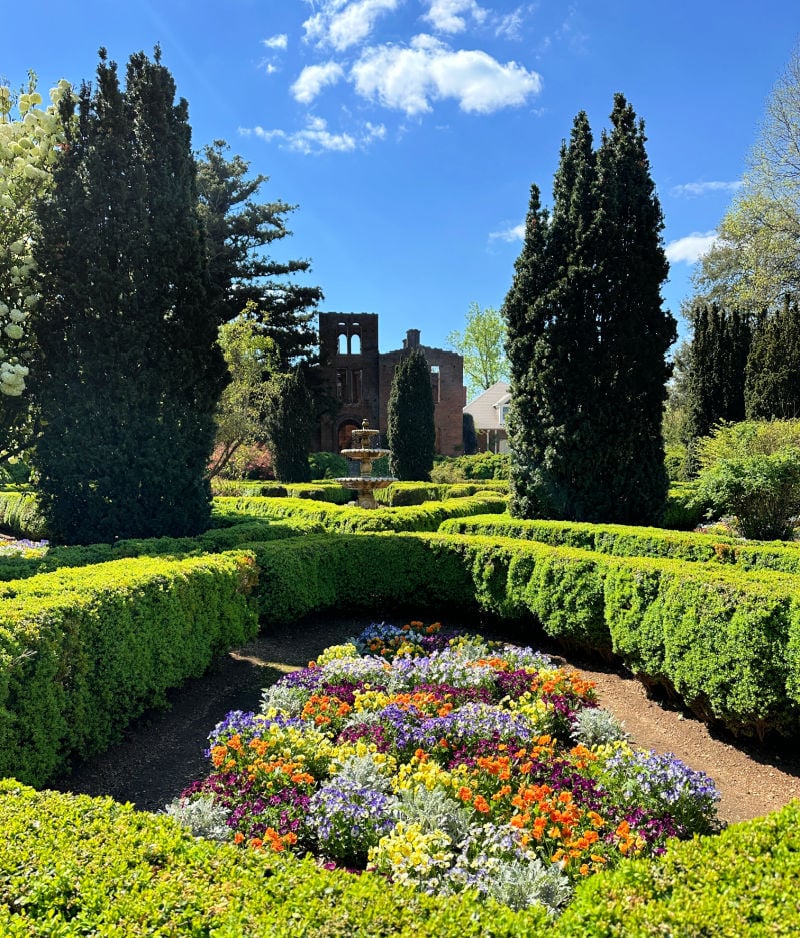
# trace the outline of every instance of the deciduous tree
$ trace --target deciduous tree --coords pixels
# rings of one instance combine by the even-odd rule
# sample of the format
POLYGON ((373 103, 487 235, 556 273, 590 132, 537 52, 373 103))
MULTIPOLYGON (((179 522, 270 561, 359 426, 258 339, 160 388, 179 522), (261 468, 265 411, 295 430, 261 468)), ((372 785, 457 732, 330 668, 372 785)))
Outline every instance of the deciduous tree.
POLYGON ((482 309, 476 301, 469 306, 463 333, 454 329, 447 337, 448 344, 463 356, 464 376, 470 397, 476 396, 496 383, 509 377, 508 364, 505 354, 505 323, 501 314, 497 309, 490 307, 482 309))

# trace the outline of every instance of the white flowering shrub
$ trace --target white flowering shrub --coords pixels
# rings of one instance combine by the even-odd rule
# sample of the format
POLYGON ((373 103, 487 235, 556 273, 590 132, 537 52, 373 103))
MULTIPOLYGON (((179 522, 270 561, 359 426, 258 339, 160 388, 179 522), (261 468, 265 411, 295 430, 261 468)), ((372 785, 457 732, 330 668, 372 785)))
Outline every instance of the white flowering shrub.
POLYGON ((52 169, 63 137, 57 112, 59 100, 71 91, 71 86, 63 79, 50 92, 50 106, 42 107, 43 99, 36 89, 36 78, 31 72, 26 91, 15 95, 8 86, 0 85, 0 393, 12 397, 22 396, 28 374, 26 321, 38 302, 33 253, 36 234, 33 212, 35 201, 45 195, 52 183, 52 169))

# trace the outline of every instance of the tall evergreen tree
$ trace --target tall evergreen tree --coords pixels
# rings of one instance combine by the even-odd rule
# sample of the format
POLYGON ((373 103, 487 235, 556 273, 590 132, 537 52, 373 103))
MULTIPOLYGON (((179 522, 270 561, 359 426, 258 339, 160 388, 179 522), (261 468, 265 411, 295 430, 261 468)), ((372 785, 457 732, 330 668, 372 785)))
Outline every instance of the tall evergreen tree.
POLYGON ((522 251, 516 261, 513 281, 502 308, 506 323, 506 348, 511 380, 511 410, 507 423, 511 459, 510 480, 510 505, 512 513, 520 517, 536 517, 543 513, 535 481, 535 474, 543 452, 538 389, 531 368, 537 342, 543 341, 547 317, 544 295, 549 283, 548 259, 546 254, 549 219, 547 211, 542 208, 539 188, 534 183, 531 187, 522 251))
POLYGON ((688 312, 692 330, 692 339, 689 349, 687 384, 687 444, 689 448, 691 468, 695 468, 693 454, 695 441, 709 434, 714 426, 721 421, 736 422, 745 419, 745 371, 751 340, 751 327, 749 317, 742 315, 738 309, 728 310, 721 309, 715 304, 696 303, 688 312))
POLYGON ((655 521, 666 493, 661 422, 668 368, 664 356, 675 335, 675 321, 661 306, 660 287, 668 271, 660 233, 664 225, 650 174, 643 127, 622 95, 616 95, 611 130, 595 153, 586 114, 577 115, 568 146, 564 144, 555 181, 552 219, 548 222, 535 201, 529 213, 526 240, 504 308, 508 321, 513 403, 510 442, 512 454, 512 510, 516 515, 630 522, 655 521))
POLYGON ((747 420, 769 419, 792 419, 800 417, 800 310, 797 299, 786 295, 783 307, 764 319, 755 333, 747 362, 744 392, 747 420))
POLYGON ((269 382, 268 403, 265 413, 264 426, 276 477, 283 482, 308 482, 312 478, 308 458, 310 449, 313 418, 313 401, 305 380, 304 368, 298 367, 291 371, 273 376, 269 382))
POLYGON ((390 451, 390 472, 401 481, 429 481, 433 461, 435 442, 434 405, 428 364, 422 349, 414 348, 400 359, 394 374, 388 404, 388 423, 387 434, 390 451))
POLYGON ((310 271, 310 262, 306 260, 280 261, 266 253, 270 245, 290 235, 285 218, 295 207, 282 201, 260 202, 256 196, 269 177, 260 174, 248 179, 249 164, 238 155, 226 158, 227 143, 219 140, 204 148, 198 164, 198 186, 201 214, 206 227, 209 262, 210 295, 220 322, 229 322, 244 311, 276 345, 279 370, 286 371, 299 359, 308 360, 319 340, 313 322, 315 309, 323 295, 319 287, 298 282, 295 278, 310 271))
POLYGON ((69 542, 107 541, 117 537, 190 534, 200 532, 210 519, 210 491, 204 475, 213 444, 215 406, 226 381, 225 363, 217 341, 218 322, 207 300, 203 234, 199 216, 186 101, 175 102, 175 85, 157 50, 154 62, 140 52, 129 59, 124 92, 115 67, 101 50, 95 90, 84 84, 77 103, 77 122, 72 123, 73 103, 61 104, 66 142, 56 166, 54 195, 39 209, 42 234, 37 255, 43 297, 33 325, 39 351, 37 393, 43 425, 35 456, 43 507, 53 538, 69 542))

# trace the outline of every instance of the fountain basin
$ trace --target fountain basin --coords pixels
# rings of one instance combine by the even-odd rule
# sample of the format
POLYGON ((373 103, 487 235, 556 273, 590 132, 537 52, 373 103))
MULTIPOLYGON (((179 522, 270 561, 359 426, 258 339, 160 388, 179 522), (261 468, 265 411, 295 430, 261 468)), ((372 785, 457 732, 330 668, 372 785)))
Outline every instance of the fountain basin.
POLYGON ((353 490, 357 493, 358 507, 367 508, 377 508, 378 504, 371 492, 375 489, 388 487, 396 480, 392 477, 368 477, 355 476, 351 477, 335 478, 334 481, 343 487, 353 490))

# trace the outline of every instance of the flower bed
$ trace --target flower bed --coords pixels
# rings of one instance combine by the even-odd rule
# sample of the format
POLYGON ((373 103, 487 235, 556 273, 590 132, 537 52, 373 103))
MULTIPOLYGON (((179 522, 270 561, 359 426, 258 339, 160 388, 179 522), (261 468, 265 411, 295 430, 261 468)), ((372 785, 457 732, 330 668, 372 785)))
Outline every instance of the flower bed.
POLYGON ((306 668, 293 672, 265 691, 260 714, 232 712, 210 734, 211 775, 191 785, 168 811, 200 833, 253 849, 315 854, 322 864, 355 870, 371 869, 428 893, 448 895, 474 889, 518 909, 538 901, 554 912, 568 900, 575 881, 630 857, 661 854, 669 837, 685 838, 717 829, 717 793, 711 780, 672 757, 632 748, 612 716, 597 707, 593 686, 574 672, 555 667, 547 655, 411 622, 403 628, 374 624, 349 644, 331 647, 306 668))

